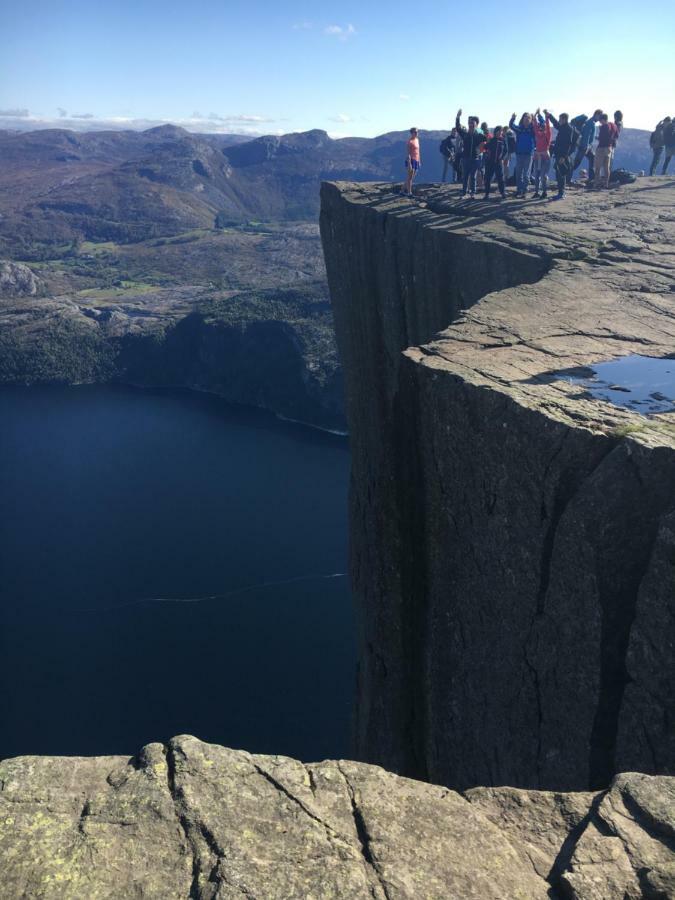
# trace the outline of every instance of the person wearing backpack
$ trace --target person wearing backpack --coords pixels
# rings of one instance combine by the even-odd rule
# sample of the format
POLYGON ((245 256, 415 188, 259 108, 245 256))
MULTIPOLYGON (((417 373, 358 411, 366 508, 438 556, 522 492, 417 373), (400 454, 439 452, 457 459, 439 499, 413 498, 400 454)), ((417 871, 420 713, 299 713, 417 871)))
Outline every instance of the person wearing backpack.
POLYGON ((650 176, 654 176, 665 145, 665 137, 664 133, 665 129, 671 122, 670 117, 667 117, 658 123, 650 136, 650 147, 653 153, 653 156, 649 172, 650 176))
POLYGON ((449 167, 451 172, 451 184, 454 180, 454 163, 456 151, 455 144, 456 129, 452 129, 454 130, 440 143, 439 150, 443 159, 443 165, 442 182, 445 183, 449 167))
POLYGON ((558 187, 558 193, 552 200, 564 200, 566 181, 572 170, 571 158, 577 146, 580 136, 579 131, 570 124, 568 113, 561 113, 558 120, 549 110, 544 110, 545 115, 549 116, 551 122, 557 131, 553 152, 555 163, 555 169, 558 187))
POLYGON ((535 148, 533 170, 535 185, 534 199, 547 199, 548 176, 551 160, 550 148, 552 137, 552 132, 549 115, 542 117, 538 108, 533 119, 535 141, 535 148))
POLYGON ((593 147, 593 143, 595 139, 596 125, 603 113, 602 109, 596 109, 591 117, 583 115, 575 117, 570 124, 580 132, 579 144, 573 165, 572 174, 578 169, 585 157, 588 162, 588 173, 589 183, 593 182, 595 175, 595 155, 593 147))
POLYGON ((662 171, 662 175, 666 175, 671 160, 675 153, 675 122, 668 116, 668 122, 664 129, 665 158, 662 171))
POLYGON ((532 122, 532 116, 528 113, 522 114, 519 125, 515 124, 516 113, 513 113, 509 123, 509 128, 515 132, 516 136, 516 199, 525 199, 529 185, 530 175, 535 144, 534 128, 532 122))

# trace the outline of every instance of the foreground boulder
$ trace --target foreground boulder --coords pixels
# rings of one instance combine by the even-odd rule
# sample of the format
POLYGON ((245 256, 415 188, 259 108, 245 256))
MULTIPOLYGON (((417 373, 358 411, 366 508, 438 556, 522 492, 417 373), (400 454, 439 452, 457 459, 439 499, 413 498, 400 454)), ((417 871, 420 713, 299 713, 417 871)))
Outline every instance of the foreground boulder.
POLYGON ((674 855, 675 778, 621 775, 607 793, 566 795, 501 788, 471 790, 466 795, 396 776, 377 767, 336 760, 307 765, 288 758, 250 755, 185 736, 145 747, 137 757, 64 758, 26 757, 0 762, 0 879, 3 900, 22 898, 201 898, 256 898, 260 900, 304 900, 326 898, 393 900, 464 900, 505 900, 567 896, 581 900, 675 896, 674 855))

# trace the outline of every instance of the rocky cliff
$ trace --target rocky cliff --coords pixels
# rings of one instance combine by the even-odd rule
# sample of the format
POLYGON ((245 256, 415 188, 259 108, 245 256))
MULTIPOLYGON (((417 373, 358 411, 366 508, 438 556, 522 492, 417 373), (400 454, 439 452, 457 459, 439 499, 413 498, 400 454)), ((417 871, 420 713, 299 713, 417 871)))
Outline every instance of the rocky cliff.
POLYGON ((140 897, 155 900, 255 898, 259 900, 309 900, 315 898, 390 900, 469 900, 537 900, 550 897, 602 900, 674 897, 675 779, 622 774, 605 793, 560 794, 510 789, 476 789, 465 794, 395 776, 379 768, 351 762, 328 762, 306 765, 288 758, 256 756, 183 737, 145 747, 137 757, 59 758, 22 757, 0 763, 0 887, 3 900, 122 898, 140 897))
POLYGON ((561 204, 459 202, 455 188, 420 188, 416 201, 391 193, 390 186, 326 183, 322 189, 322 234, 340 353, 344 367, 353 457, 351 509, 353 586, 361 615, 357 737, 359 757, 402 773, 459 788, 505 784, 531 788, 583 790, 605 787, 617 771, 675 772, 675 417, 672 412, 650 417, 595 397, 576 383, 598 361, 633 356, 672 357, 675 341, 673 179, 644 179, 633 185, 602 194, 577 192, 561 204))

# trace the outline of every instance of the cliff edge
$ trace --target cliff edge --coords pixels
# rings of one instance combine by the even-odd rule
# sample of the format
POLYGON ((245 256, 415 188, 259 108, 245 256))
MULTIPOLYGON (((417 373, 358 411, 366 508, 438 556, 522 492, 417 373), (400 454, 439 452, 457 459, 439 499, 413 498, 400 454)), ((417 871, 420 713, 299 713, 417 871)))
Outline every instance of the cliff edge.
MULTIPOLYGON (((593 390, 592 367, 605 360, 673 357, 675 348, 675 180, 643 179, 633 185, 603 193, 576 192, 563 204, 459 202, 456 187, 421 187, 414 201, 392 192, 390 185, 323 184, 321 227, 338 342, 345 373, 353 459, 351 499, 352 580, 360 617, 357 747, 358 757, 408 775, 459 788, 502 784, 558 790, 600 789, 619 771, 675 772, 675 415, 672 403, 655 415, 645 405, 622 406, 603 399, 593 390)), ((630 375, 609 394, 631 392, 630 375)))

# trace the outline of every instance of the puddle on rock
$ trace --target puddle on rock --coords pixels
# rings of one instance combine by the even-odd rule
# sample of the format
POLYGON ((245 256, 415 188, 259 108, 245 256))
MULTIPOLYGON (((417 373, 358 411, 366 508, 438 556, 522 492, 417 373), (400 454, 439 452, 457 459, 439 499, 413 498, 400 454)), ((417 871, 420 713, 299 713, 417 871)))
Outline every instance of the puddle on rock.
POLYGON ((591 367, 582 367, 559 372, 559 376, 576 385, 580 385, 593 397, 648 415, 670 412, 675 412, 675 358, 657 358, 638 355, 631 355, 596 364, 591 367))

